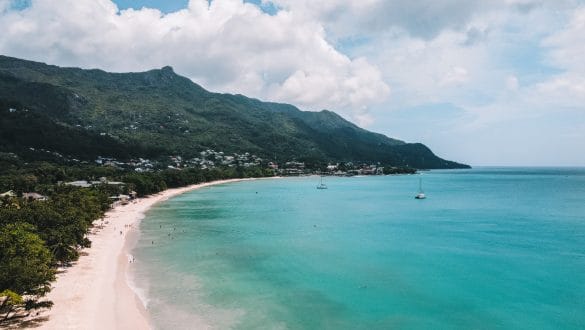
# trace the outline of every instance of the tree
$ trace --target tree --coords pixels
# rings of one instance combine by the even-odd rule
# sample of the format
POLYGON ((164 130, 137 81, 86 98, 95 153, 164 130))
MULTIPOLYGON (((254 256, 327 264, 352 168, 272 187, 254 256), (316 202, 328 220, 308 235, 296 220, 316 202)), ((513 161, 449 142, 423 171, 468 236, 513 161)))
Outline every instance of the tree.
POLYGON ((24 300, 22 296, 10 290, 5 290, 0 293, 0 325, 10 319, 10 318, 18 308, 24 304, 24 300))
POLYGON ((28 224, 16 223, 0 227, 0 275, 0 320, 0 324, 13 318, 22 317, 28 310, 44 307, 50 307, 52 302, 38 300, 50 291, 50 283, 55 277, 55 271, 51 266, 52 259, 51 254, 45 246, 43 241, 34 233, 34 227, 28 224))

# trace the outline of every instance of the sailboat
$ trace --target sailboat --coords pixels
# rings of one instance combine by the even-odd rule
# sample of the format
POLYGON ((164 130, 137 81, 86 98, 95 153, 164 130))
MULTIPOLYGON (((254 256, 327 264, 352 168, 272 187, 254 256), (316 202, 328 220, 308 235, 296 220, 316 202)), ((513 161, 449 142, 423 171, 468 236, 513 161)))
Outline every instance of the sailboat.
POLYGON ((327 185, 323 183, 323 175, 321 175, 320 178, 320 183, 321 184, 317 185, 317 189, 327 189, 327 185))
POLYGON ((422 178, 419 178, 419 192, 415 197, 415 199, 425 199, 426 197, 426 196, 422 188, 422 178))

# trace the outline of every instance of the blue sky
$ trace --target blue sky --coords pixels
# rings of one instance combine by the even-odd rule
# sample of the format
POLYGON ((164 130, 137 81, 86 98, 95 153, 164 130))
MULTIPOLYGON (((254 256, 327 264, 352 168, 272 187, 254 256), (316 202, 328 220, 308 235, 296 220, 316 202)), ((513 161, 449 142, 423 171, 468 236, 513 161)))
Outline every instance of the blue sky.
MULTIPOLYGON (((156 8, 165 13, 169 13, 175 11, 186 8, 188 5, 189 0, 167 0, 169 1, 161 0, 117 0, 113 2, 115 2, 120 9, 125 9, 129 8, 140 9, 144 7, 152 8, 156 8)), ((277 12, 277 8, 270 3, 264 4, 259 0, 246 0, 246 2, 252 3, 256 5, 260 8, 265 12, 269 14, 273 14, 277 12)))
POLYGON ((188 3, 188 0, 181 1, 177 0, 118 0, 114 1, 120 9, 125 9, 129 8, 140 9, 144 7, 153 8, 157 8, 163 12, 167 13, 179 10, 187 7, 188 3))
POLYGON ((543 1, 539 0, 449 0, 377 0, 355 1, 329 0, 249 0, 193 0, 189 1, 133 0, 0 0, 0 25, 6 28, 0 36, 0 53, 59 65, 101 69, 118 72, 146 70, 171 64, 179 73, 213 91, 239 93, 266 100, 291 103, 305 110, 330 109, 365 128, 411 142, 423 142, 442 157, 476 165, 585 166, 585 120, 585 9, 584 0, 543 1))

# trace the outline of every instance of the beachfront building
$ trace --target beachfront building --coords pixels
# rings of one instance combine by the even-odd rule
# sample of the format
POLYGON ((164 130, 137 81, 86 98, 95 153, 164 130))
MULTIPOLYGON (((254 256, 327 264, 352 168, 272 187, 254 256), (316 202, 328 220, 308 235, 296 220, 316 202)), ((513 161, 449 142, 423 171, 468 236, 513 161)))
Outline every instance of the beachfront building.
POLYGON ((118 194, 120 195, 112 196, 111 195, 110 199, 113 203, 113 207, 114 206, 117 204, 125 205, 128 204, 131 199, 133 199, 131 196, 122 194, 118 194))
POLYGON ((45 196, 35 192, 27 192, 29 193, 24 193, 22 194, 22 198, 26 201, 46 201, 48 200, 47 196, 45 196))
POLYGON ((0 193, 0 197, 15 197, 17 196, 15 192, 12 190, 10 190, 8 191, 1 194, 0 193))
POLYGON ((124 186, 125 184, 124 182, 110 181, 108 181, 106 177, 101 177, 99 181, 91 181, 81 180, 63 183, 66 185, 68 185, 83 188, 87 188, 104 184, 116 186, 124 186))
POLYGON ((79 181, 74 181, 65 183, 65 185, 66 185, 83 188, 87 188, 92 187, 92 184, 89 182, 85 180, 77 180, 79 181))

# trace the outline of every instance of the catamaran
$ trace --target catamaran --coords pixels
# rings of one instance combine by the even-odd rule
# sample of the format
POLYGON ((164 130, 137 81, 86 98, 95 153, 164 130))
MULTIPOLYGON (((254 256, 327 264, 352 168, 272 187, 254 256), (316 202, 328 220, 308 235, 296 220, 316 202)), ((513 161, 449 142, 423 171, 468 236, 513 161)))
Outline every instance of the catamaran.
POLYGON ((419 178, 419 192, 415 197, 415 199, 425 199, 426 197, 426 196, 422 188, 422 178, 419 178))

